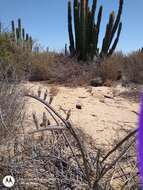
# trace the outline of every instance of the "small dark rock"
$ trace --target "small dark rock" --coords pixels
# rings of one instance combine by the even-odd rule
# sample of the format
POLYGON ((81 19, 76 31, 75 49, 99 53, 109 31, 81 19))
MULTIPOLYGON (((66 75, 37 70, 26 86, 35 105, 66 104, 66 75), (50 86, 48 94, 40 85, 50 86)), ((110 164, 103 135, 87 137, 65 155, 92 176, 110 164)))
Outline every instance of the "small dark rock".
POLYGON ((76 108, 78 109, 82 109, 82 108, 81 104, 76 104, 76 108))
POLYGON ((103 80, 101 77, 97 77, 95 78, 90 81, 90 85, 95 87, 102 86, 103 86, 104 81, 103 80))

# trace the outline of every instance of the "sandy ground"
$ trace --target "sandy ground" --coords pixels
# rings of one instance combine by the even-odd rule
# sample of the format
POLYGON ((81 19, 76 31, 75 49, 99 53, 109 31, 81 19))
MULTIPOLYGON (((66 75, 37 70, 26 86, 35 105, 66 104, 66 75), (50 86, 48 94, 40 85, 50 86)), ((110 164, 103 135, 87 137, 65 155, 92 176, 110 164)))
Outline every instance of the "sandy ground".
MULTIPOLYGON (((74 126, 82 129, 83 131, 94 139, 96 144, 99 145, 109 146, 116 140, 117 140, 125 135, 125 131, 133 129, 137 126, 138 122, 138 118, 135 112, 139 112, 139 102, 137 99, 136 95, 138 95, 133 88, 129 94, 129 89, 123 87, 119 84, 112 87, 82 87, 72 88, 60 86, 56 86, 59 90, 59 91, 52 104, 54 108, 58 111, 60 106, 66 110, 71 109, 71 119, 74 126), (76 109, 76 104, 79 103, 82 105, 82 110, 76 109)), ((45 111, 44 107, 38 102, 32 99, 28 99, 26 110, 28 123, 27 130, 33 130, 33 123, 31 115, 34 111, 40 118, 42 115, 43 111, 45 111)), ((39 87, 41 87, 43 93, 45 89, 49 90, 52 86, 45 83, 28 83, 24 86, 28 89, 36 94, 39 87)))

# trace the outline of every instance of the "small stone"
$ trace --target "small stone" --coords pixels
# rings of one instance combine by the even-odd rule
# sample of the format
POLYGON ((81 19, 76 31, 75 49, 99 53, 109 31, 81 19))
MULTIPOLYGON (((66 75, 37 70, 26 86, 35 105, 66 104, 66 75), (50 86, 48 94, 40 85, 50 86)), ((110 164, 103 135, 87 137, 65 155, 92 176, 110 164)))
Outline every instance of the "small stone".
POLYGON ((76 108, 78 109, 82 109, 82 106, 80 104, 76 104, 76 108))

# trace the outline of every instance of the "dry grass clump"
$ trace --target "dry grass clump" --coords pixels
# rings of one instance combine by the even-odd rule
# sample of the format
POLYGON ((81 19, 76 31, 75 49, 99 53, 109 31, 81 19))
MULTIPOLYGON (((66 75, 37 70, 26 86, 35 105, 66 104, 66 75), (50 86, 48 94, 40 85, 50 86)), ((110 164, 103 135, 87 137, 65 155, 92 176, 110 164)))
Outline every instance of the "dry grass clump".
POLYGON ((8 138, 14 137, 15 133, 19 128, 19 126, 21 126, 22 117, 24 116, 23 109, 24 107, 23 90, 20 85, 19 81, 17 80, 16 79, 15 73, 11 73, 11 77, 9 78, 7 78, 7 73, 4 73, 0 65, 1 70, 0 71, 0 132, 1 130, 0 135, 1 139, 0 140, 0 145, 3 141, 7 141, 8 138))
POLYGON ((101 76, 105 81, 108 80, 116 81, 118 77, 119 73, 119 71, 123 71, 124 61, 124 55, 121 53, 119 52, 114 54, 110 57, 109 58, 105 58, 98 66, 97 64, 96 74, 101 76))
POLYGON ((110 57, 103 60, 100 65, 98 65, 96 70, 96 74, 102 76, 103 79, 108 80, 113 80, 113 81, 117 80, 119 73, 119 71, 121 71, 123 76, 125 76, 127 81, 129 82, 133 82, 141 84, 143 84, 143 53, 139 51, 138 52, 134 52, 126 56, 125 56, 121 53, 116 53, 114 54, 110 57))
POLYGON ((32 54, 31 63, 31 75, 29 79, 29 80, 34 81, 39 81, 48 80, 49 78, 49 69, 50 65, 56 61, 61 56, 57 56, 59 55, 55 53, 50 53, 44 52, 42 53, 34 53, 32 54))
POLYGON ((76 86, 89 84, 90 80, 95 76, 95 65, 80 64, 74 59, 69 58, 67 57, 61 56, 60 58, 58 57, 56 61, 51 64, 48 65, 48 72, 49 82, 54 83, 63 84, 65 85, 76 86))

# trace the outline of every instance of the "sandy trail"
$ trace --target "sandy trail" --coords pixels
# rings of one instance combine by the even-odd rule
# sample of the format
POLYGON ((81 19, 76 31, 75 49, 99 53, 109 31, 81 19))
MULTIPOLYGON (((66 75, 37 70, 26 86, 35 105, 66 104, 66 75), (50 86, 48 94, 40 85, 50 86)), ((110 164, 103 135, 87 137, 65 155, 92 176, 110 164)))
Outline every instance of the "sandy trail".
MULTIPOLYGON (((121 97, 118 93, 126 90, 121 87, 116 88, 110 87, 92 87, 92 93, 88 92, 90 88, 86 87, 68 88, 70 87, 57 86, 59 92, 55 98, 52 105, 58 111, 60 106, 66 110, 71 109, 72 112, 71 119, 74 126, 81 128, 83 131, 94 139, 97 145, 101 145, 110 146, 113 141, 119 138, 124 136, 125 130, 133 129, 137 127, 138 119, 137 115, 133 111, 139 112, 139 102, 132 101, 128 99, 121 97), (76 102, 80 102, 82 106, 82 110, 76 109, 76 102)), ((28 99, 27 107, 26 108, 28 124, 27 129, 33 130, 33 122, 31 116, 32 112, 36 112, 36 114, 41 118, 43 111, 45 111, 44 107, 38 102, 32 99, 28 99)), ((50 90, 48 89, 52 86, 45 83, 39 83, 27 83, 26 88, 31 90, 36 94, 39 87, 41 87, 44 92, 44 89, 50 90)))

